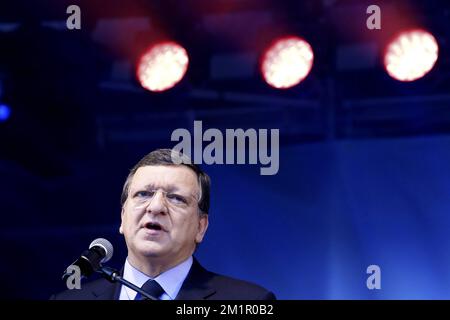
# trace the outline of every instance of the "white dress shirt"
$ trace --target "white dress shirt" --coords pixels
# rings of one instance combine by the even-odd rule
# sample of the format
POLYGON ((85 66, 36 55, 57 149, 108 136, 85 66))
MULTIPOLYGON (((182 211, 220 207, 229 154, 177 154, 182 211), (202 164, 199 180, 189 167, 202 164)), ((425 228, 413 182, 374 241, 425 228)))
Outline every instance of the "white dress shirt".
MULTIPOLYGON (((152 279, 158 282, 159 285, 164 289, 165 293, 161 296, 160 300, 174 300, 181 288, 181 287, 189 272, 193 262, 192 255, 187 260, 168 270, 159 275, 155 278, 152 278, 138 270, 129 263, 127 258, 124 267, 123 278, 128 281, 139 287, 141 287, 147 280, 152 279)), ((137 292, 123 285, 122 284, 119 300, 134 300, 137 292)))

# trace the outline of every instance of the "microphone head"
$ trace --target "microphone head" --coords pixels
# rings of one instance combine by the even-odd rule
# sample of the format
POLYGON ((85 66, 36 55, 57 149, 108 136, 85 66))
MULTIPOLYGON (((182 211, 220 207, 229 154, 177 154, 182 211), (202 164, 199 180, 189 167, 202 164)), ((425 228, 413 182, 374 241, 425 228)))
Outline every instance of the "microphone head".
POLYGON ((90 246, 89 244, 89 249, 96 246, 101 247, 105 252, 105 257, 100 261, 103 263, 108 261, 112 258, 113 254, 113 247, 111 243, 107 240, 103 238, 98 238, 91 242, 90 246))

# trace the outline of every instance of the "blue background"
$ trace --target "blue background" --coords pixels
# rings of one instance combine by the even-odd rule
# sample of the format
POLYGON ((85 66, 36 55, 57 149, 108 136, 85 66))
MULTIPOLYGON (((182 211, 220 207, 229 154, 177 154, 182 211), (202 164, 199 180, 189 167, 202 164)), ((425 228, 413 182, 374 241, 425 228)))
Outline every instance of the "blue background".
POLYGON ((0 225, 2 299, 47 299, 52 294, 65 289, 60 274, 97 236, 111 240, 116 251, 109 265, 120 268, 126 256, 126 247, 118 230, 120 222, 120 193, 128 171, 143 155, 157 148, 175 146, 169 136, 177 127, 192 130, 193 120, 201 120, 205 128, 280 129, 279 173, 272 176, 260 176, 260 165, 202 165, 212 180, 210 228, 196 255, 207 269, 263 285, 282 299, 450 299, 450 165, 450 99, 449 4, 445 1, 379 1, 384 19, 382 30, 369 32, 365 27, 365 1, 192 1, 107 1, 78 1, 82 11, 82 31, 65 30, 67 2, 57 1, 16 2, 0 5, 0 104, 10 107, 10 117, 0 124, 0 225), (431 72, 416 82, 404 83, 391 79, 381 66, 382 47, 394 33, 415 24, 433 32, 440 46, 440 58, 431 72), (259 76, 257 59, 268 42, 284 33, 296 33, 308 39, 315 51, 315 64, 308 78, 296 87, 280 91, 267 86, 259 76), (140 50, 157 37, 157 29, 186 46, 192 61, 185 79, 172 90, 157 94, 142 90, 134 76, 134 64, 140 50), (381 267, 381 290, 369 290, 366 285, 368 265, 381 267), (136 32, 145 17, 149 17, 154 31, 136 32))

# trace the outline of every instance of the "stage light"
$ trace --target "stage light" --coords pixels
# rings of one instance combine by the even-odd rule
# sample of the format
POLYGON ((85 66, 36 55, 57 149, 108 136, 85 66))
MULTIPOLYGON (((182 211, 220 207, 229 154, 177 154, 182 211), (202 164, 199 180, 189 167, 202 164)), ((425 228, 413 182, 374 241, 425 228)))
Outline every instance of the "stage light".
POLYGON ((4 104, 0 104, 0 122, 4 122, 8 120, 10 116, 11 112, 10 108, 6 105, 4 104))
POLYGON ((261 71, 263 77, 268 84, 279 89, 284 89, 292 87, 296 85, 306 78, 312 68, 314 56, 311 46, 304 40, 295 36, 291 36, 282 38, 276 41, 267 49, 262 58, 261 71))
POLYGON ((391 77, 400 81, 414 81, 424 76, 432 69, 436 62, 438 57, 438 45, 435 38, 428 32, 421 30, 409 30, 401 33, 391 42, 387 46, 384 58, 385 69, 391 77))
POLYGON ((148 90, 156 92, 167 90, 176 85, 184 76, 187 70, 189 59, 186 50, 178 44, 174 42, 163 42, 152 46, 147 50, 144 53, 139 60, 137 71, 137 77, 143 87, 148 90))

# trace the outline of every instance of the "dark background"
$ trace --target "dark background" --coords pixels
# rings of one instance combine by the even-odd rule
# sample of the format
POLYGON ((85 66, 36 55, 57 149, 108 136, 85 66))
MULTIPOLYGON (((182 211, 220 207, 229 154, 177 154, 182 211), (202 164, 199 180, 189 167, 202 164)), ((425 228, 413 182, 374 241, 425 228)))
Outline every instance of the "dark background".
POLYGON ((259 283, 275 292, 280 299, 450 299, 450 167, 450 47, 450 5, 448 1, 352 1, 326 0, 286 1, 262 0, 58 1, 2 1, 0 8, 0 103, 11 107, 11 117, 0 125, 0 225, 2 289, 0 295, 3 299, 46 299, 53 293, 64 289, 61 273, 97 236, 111 240, 116 251, 110 265, 120 268, 127 254, 119 232, 121 188, 129 169, 145 154, 158 147, 172 147, 171 132, 178 128, 192 129, 194 120, 202 120, 205 128, 280 129, 280 170, 276 176, 260 176, 259 165, 203 165, 212 178, 212 203, 208 233, 196 256, 207 269, 259 283), (415 82, 403 83, 388 77, 382 65, 382 53, 387 40, 402 29, 420 26, 436 37, 441 52, 433 71, 415 82), (277 36, 294 33, 307 39, 315 53, 314 67, 305 81, 291 89, 278 91, 265 84, 259 75, 258 60, 265 47, 277 36), (186 76, 174 89, 160 93, 150 93, 139 86, 134 73, 137 57, 150 42, 166 37, 176 40, 187 49, 191 61, 186 76), (366 289, 366 268, 373 263, 382 267, 382 290, 366 289), (366 29, 366 7, 372 3, 381 6, 382 30, 366 29), (72 3, 81 6, 81 30, 66 29, 66 7, 72 3))

